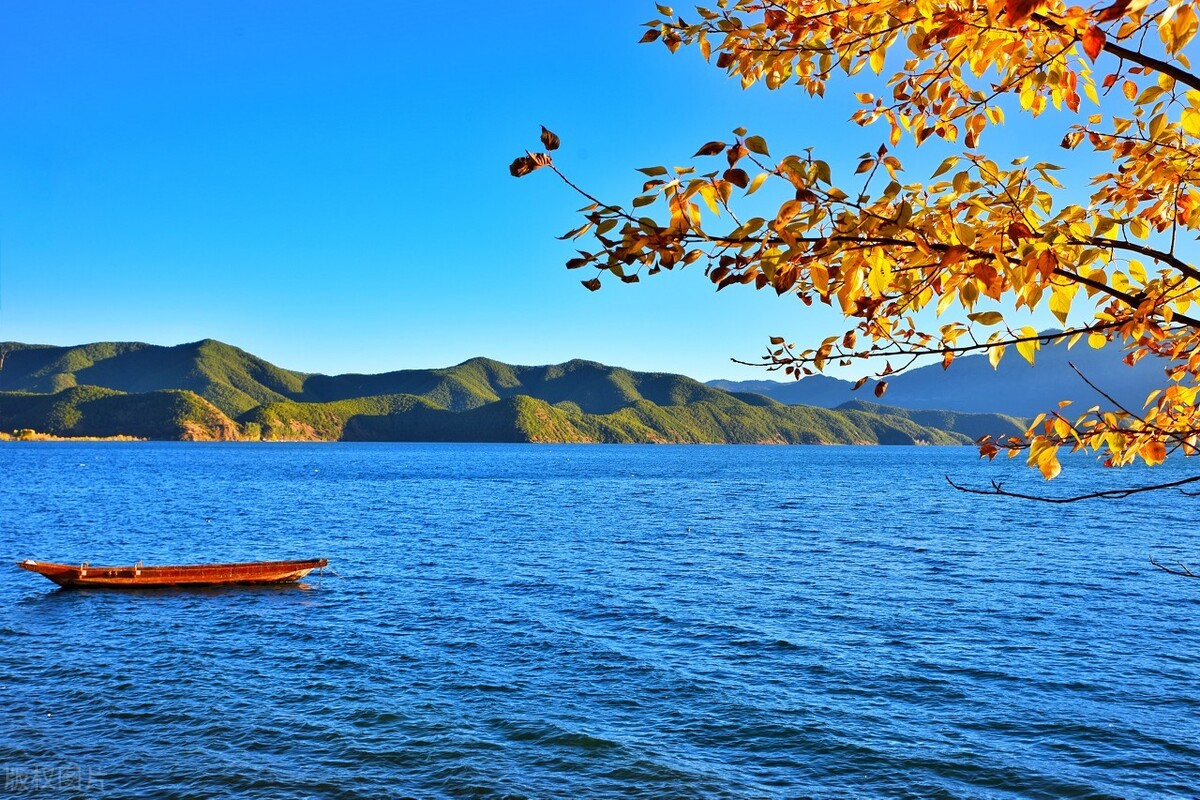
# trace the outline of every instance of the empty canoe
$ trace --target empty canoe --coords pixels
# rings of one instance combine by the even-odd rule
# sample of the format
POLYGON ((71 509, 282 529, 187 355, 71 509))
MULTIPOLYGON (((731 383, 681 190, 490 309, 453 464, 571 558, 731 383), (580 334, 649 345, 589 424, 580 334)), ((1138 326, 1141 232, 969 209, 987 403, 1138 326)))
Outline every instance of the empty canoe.
POLYGON ((327 558, 298 560, 215 564, 160 566, 143 566, 140 562, 131 566, 92 566, 86 562, 80 565, 69 565, 28 559, 17 563, 19 567, 42 575, 62 587, 96 587, 121 588, 235 585, 283 583, 298 581, 313 570, 327 566, 327 558))

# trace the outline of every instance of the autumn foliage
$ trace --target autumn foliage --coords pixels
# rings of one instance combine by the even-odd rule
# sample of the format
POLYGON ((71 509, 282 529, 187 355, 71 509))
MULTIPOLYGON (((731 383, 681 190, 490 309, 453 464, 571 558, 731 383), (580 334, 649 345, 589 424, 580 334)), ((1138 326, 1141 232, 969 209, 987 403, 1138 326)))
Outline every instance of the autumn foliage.
POLYGON ((510 167, 517 177, 546 166, 588 199, 580 226, 566 234, 585 243, 567 266, 595 271, 583 284, 594 291, 607 277, 625 282, 695 263, 719 289, 740 283, 841 309, 848 330, 805 348, 773 336, 766 364, 800 378, 834 364, 878 363, 878 377, 907 368, 919 357, 938 356, 947 368, 959 354, 984 351, 996 364, 1010 347, 1030 363, 1045 345, 1123 346, 1127 363, 1160 358, 1165 378, 1142 409, 1096 407, 1079 413, 1064 406, 1038 417, 1026 436, 980 442, 984 456, 1024 454, 1048 479, 1059 473, 1059 449, 1099 451, 1107 464, 1160 463, 1171 453, 1195 454, 1200 446, 1196 399, 1200 372, 1200 271, 1194 261, 1200 211, 1200 82, 1185 53, 1198 28, 1197 3, 1124 0, 1092 7, 1026 0, 814 0, 721 2, 680 15, 664 5, 641 39, 676 51, 687 46, 747 87, 757 83, 822 97, 836 73, 863 87, 851 123, 880 128, 881 147, 862 156, 854 175, 839 175, 811 149, 782 152, 744 129, 700 146, 690 167, 645 166, 641 192, 626 205, 610 205, 575 187, 550 157, 559 140, 543 128, 544 152, 528 153, 510 167), (1095 174, 1064 173, 1041 153, 1001 165, 984 153, 989 131, 1014 114, 1061 118, 1061 148, 1094 150, 1095 174), (925 144, 951 153, 923 180, 908 179, 895 153, 925 144), (1064 329, 1049 336, 1005 320, 1015 310, 1048 308, 1064 329), (757 195, 764 185, 786 188, 757 195))

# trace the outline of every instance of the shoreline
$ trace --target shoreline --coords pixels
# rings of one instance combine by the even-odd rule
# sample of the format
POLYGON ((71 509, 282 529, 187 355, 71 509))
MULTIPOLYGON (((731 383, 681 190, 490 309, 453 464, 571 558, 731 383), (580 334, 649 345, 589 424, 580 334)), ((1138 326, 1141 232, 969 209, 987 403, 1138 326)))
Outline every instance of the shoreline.
POLYGON ((922 441, 909 444, 886 444, 875 442, 800 442, 794 443, 775 441, 741 442, 711 442, 657 441, 633 442, 526 441, 520 442, 420 440, 359 440, 305 439, 156 439, 128 436, 98 437, 67 437, 39 434, 34 437, 15 437, 10 434, 0 433, 0 444, 41 443, 119 442, 209 444, 266 444, 271 445, 302 444, 472 444, 532 445, 635 446, 684 446, 709 447, 713 446, 782 447, 970 447, 969 443, 955 444, 938 444, 922 441))
POLYGON ((43 442, 143 442, 151 440, 144 438, 125 435, 120 435, 108 437, 64 437, 38 433, 30 435, 16 436, 5 433, 0 433, 0 443, 43 442))

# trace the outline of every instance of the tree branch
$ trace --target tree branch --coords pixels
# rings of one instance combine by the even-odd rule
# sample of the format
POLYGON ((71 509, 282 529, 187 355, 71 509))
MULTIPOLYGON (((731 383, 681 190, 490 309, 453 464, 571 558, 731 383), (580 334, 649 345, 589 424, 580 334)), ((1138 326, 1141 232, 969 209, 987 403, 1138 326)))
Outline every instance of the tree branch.
POLYGON ((1105 391, 1100 388, 1085 376, 1083 372, 1072 362, 1068 362, 1068 365, 1086 384, 1110 403, 1118 410, 1126 414, 1130 417, 1144 424, 1146 423, 1145 419, 1140 415, 1131 411, 1105 391))
POLYGON ((1152 565, 1170 574, 1180 576, 1194 578, 1200 578, 1200 575, 1193 572, 1185 565, 1181 562, 1177 562, 1181 570, 1169 568, 1158 562, 1152 557, 1148 558, 1152 565))
POLYGON ((1106 490, 1070 497, 1050 497, 1013 492, 1003 489, 1003 484, 995 480, 991 481, 991 487, 985 490, 958 485, 946 474, 945 479, 955 489, 965 493, 994 496, 1001 496, 1054 504, 1063 504, 1092 499, 1102 499, 1119 500, 1140 493, 1174 488, 1200 481, 1200 474, 1176 481, 1125 489, 1106 490))
MULTIPOLYGON (((1143 67, 1165 74, 1194 89, 1200 90, 1200 77, 1170 63, 1145 54, 1139 50, 1130 49, 1118 44, 1112 40, 1105 40, 1102 50, 1118 57, 1135 63, 1143 67)), ((1033 19, 1056 31, 1064 31, 1065 27, 1060 23, 1039 13, 1031 15, 1033 19)))
POLYGON ((1200 281, 1200 271, 1171 253, 1160 251, 1150 247, 1133 242, 1103 238, 1092 236, 1085 241, 1092 246, 1106 249, 1123 250, 1137 253, 1169 265, 1185 276, 1200 281))
MULTIPOLYGON (((880 349, 851 352, 839 350, 828 355, 827 360, 851 359, 860 360, 906 356, 919 357, 944 355, 949 352, 956 355, 989 350, 996 347, 1004 347, 1026 342, 1051 342, 1084 333, 1098 332, 1121 326, 1121 322, 1114 321, 1057 331, 1049 331, 1031 336, 1015 336, 995 342, 977 342, 967 345, 943 345, 934 347, 915 345, 910 349, 903 349, 904 345, 894 339, 890 340, 898 349, 886 349, 892 345, 882 345, 880 349)), ((792 355, 795 349, 784 347, 788 352, 786 359, 781 355, 778 362, 771 364, 743 361, 736 358, 730 359, 735 363, 747 366, 762 367, 778 367, 793 363, 807 364, 815 359, 792 355)), ((902 368, 888 374, 904 372, 902 368)))
POLYGON ((1124 47, 1112 41, 1106 41, 1103 50, 1117 56, 1166 75, 1194 89, 1200 90, 1200 77, 1170 63, 1147 55, 1139 51, 1124 47))

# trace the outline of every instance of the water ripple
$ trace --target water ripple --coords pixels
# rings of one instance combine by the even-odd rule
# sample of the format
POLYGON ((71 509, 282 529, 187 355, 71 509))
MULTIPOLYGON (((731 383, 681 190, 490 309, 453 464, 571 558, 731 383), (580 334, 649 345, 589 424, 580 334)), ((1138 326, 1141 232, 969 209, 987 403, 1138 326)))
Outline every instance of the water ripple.
MULTIPOLYGON (((1146 553, 1189 560, 1180 543, 1161 540, 1164 512, 1181 531, 1189 515, 1137 498, 1123 505, 1119 518, 1095 507, 1045 509, 959 495, 945 488, 944 473, 979 482, 1001 475, 1014 490, 1032 478, 1015 465, 981 465, 967 448, 568 447, 427 445, 206 446, 96 443, 0 447, 0 540, 11 557, 148 563, 327 555, 336 569, 301 586, 127 593, 62 592, 21 573, 0 584, 0 759, 15 795, 35 784, 67 796, 130 798, 237 796, 261 798, 822 797, 1194 797, 1200 778, 1196 587, 1149 568, 1146 553)), ((1104 483, 1111 474, 1080 460, 1064 473, 1062 491, 1104 483)))

